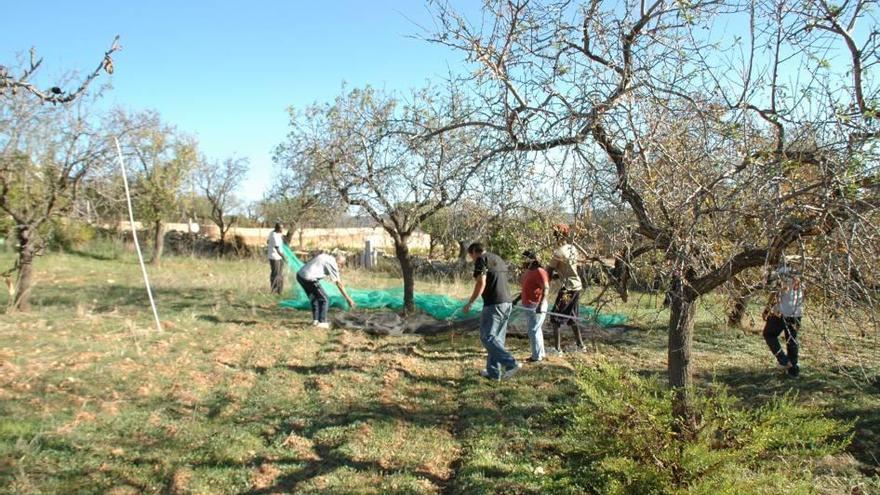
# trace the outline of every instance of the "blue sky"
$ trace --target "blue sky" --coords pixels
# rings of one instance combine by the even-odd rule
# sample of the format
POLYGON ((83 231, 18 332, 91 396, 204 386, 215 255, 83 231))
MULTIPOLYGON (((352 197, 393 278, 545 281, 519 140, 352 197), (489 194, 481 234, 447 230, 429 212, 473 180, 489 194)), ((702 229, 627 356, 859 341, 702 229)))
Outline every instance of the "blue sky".
POLYGON ((7 63, 34 46, 46 61, 41 80, 49 80, 71 70, 91 70, 117 33, 124 48, 116 57, 116 73, 111 77, 112 89, 105 97, 105 105, 119 105, 130 110, 157 109, 166 121, 199 138, 203 152, 214 159, 234 155, 250 158, 252 172, 240 191, 247 200, 259 199, 271 181, 271 149, 282 141, 287 131, 287 106, 299 107, 336 96, 344 80, 352 85, 370 84, 391 89, 406 89, 447 71, 447 66, 460 64, 460 55, 411 37, 422 32, 417 24, 430 27, 433 23, 422 0, 242 1, 189 2, 185 1, 98 1, 64 2, 55 0, 38 2, 5 2, 0 29, 0 61, 7 63))

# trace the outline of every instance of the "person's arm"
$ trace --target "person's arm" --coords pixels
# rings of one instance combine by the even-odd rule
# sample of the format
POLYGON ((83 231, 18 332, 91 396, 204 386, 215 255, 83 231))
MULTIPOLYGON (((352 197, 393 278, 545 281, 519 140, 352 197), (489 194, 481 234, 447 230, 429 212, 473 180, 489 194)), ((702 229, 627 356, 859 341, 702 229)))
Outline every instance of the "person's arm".
POLYGON ((542 307, 544 302, 546 299, 550 289, 549 283, 545 281, 542 292, 541 297, 537 304, 536 311, 537 314, 543 313, 542 307))
POLYGON ((340 278, 335 283, 343 297, 344 297, 351 309, 358 307, 347 292, 343 283, 340 278))
POLYGON ((484 274, 475 278, 475 283, 474 288, 470 297, 466 305, 464 306, 463 311, 465 314, 470 313, 473 304, 477 298, 481 296, 486 286, 486 275, 484 274))
POLYGON ((543 312, 542 309, 543 304, 546 299, 550 289, 549 274, 541 273, 541 276, 543 285, 540 299, 537 304, 536 313, 539 314, 543 312))

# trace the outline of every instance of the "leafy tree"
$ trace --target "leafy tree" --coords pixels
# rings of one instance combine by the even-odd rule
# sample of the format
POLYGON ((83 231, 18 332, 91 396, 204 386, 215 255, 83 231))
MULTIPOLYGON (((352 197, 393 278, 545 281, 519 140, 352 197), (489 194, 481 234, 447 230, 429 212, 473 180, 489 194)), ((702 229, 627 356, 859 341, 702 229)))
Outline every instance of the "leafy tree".
POLYGON ((178 212, 185 180, 198 163, 197 147, 194 139, 181 134, 172 126, 162 123, 156 112, 146 112, 130 115, 119 112, 116 116, 117 126, 131 130, 123 141, 129 164, 134 164, 135 176, 133 182, 133 200, 138 217, 144 224, 152 227, 154 242, 151 263, 156 264, 160 263, 164 245, 164 223, 178 212))
POLYGON ((456 98, 439 98, 430 90, 417 91, 407 103, 399 97, 368 88, 345 91, 331 104, 313 105, 300 115, 291 110, 291 129, 287 140, 279 149, 276 160, 298 177, 310 177, 329 186, 345 204, 359 208, 392 237, 404 279, 404 304, 407 311, 413 311, 414 271, 409 246, 411 234, 428 219, 461 198, 485 162, 471 160, 475 143, 467 128, 429 139, 420 137, 425 128, 435 125, 443 115, 460 111, 456 98))

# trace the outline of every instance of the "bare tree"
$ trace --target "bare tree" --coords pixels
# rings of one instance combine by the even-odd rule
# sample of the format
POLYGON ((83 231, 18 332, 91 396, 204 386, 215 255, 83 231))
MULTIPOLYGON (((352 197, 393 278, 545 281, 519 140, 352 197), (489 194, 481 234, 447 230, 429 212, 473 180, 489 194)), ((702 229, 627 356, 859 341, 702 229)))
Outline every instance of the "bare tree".
POLYGON ((16 267, 6 272, 6 276, 17 273, 14 283, 7 277, 11 290, 10 308, 25 311, 30 307, 29 298, 33 282, 33 265, 35 257, 43 247, 42 233, 50 221, 68 212, 76 200, 83 179, 94 164, 104 159, 108 149, 106 137, 93 122, 84 104, 64 107, 45 106, 39 97, 29 94, 0 96, 0 209, 13 219, 17 254, 16 267))
POLYGON ((210 206, 210 218, 219 229, 220 251, 221 257, 225 255, 226 243, 226 235, 236 222, 236 217, 229 214, 239 205, 234 195, 236 189, 247 174, 249 167, 248 159, 241 158, 228 158, 221 163, 212 163, 202 160, 201 166, 198 168, 195 180, 201 192, 207 200, 210 206))
POLYGON ((430 90, 417 91, 410 102, 406 103, 394 96, 368 88, 346 91, 331 104, 311 106, 301 116, 292 112, 289 139, 279 150, 278 159, 296 174, 314 176, 327 183, 346 204, 360 208, 392 237, 404 280, 404 304, 407 311, 413 311, 414 273, 409 245, 410 236, 425 220, 462 197, 482 164, 471 159, 474 142, 466 129, 429 139, 420 137, 426 127, 434 126, 441 116, 457 111, 454 107, 458 102, 453 98, 436 99, 430 90))
POLYGON ((0 98, 9 94, 14 96, 20 93, 27 93, 43 103, 60 104, 70 103, 79 97, 85 94, 90 84, 103 72, 111 75, 114 70, 112 55, 121 49, 118 35, 113 41, 110 48, 106 52, 95 70, 85 76, 74 90, 66 91, 57 85, 44 89, 39 88, 32 80, 41 68, 43 59, 38 57, 35 48, 30 48, 28 65, 16 75, 11 73, 8 67, 0 65, 0 98))
POLYGON ((678 416, 688 425, 693 365, 691 351, 696 301, 749 269, 769 270, 783 261, 785 254, 807 245, 840 247, 849 254, 832 256, 813 266, 809 282, 853 303, 876 304, 877 291, 859 290, 857 298, 843 288, 851 283, 835 274, 843 263, 854 264, 876 281, 876 226, 869 223, 880 203, 877 157, 877 24, 865 2, 831 6, 823 1, 731 3, 722 0, 626 2, 612 8, 598 1, 533 3, 509 0, 488 2, 486 22, 476 25, 441 2, 434 2, 441 30, 432 40, 461 51, 479 67, 456 84, 473 89, 472 97, 481 103, 482 114, 466 119, 450 120, 429 136, 472 126, 494 134, 494 146, 483 155, 543 153, 548 162, 567 159, 597 186, 590 207, 624 207, 633 222, 617 228, 620 290, 625 294, 627 273, 646 254, 662 252, 680 281, 672 295, 668 330, 668 373, 678 416), (734 18, 750 26, 748 39, 708 37, 703 29, 734 18))

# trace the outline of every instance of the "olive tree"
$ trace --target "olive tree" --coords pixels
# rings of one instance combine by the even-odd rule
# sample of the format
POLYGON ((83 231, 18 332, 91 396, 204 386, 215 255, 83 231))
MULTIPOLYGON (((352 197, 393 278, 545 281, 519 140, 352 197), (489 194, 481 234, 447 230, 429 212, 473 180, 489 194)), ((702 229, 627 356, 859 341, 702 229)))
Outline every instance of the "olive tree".
POLYGON ((79 103, 69 107, 46 106, 38 97, 26 94, 0 97, 0 209, 13 219, 17 256, 15 267, 7 272, 7 276, 16 273, 15 282, 7 279, 11 289, 10 309, 29 310, 29 298, 33 282, 33 262, 43 245, 43 236, 51 221, 69 212, 78 195, 83 179, 93 165, 103 159, 109 149, 106 136, 91 118, 84 104, 79 103))
POLYGON ((668 378, 675 392, 675 409, 684 426, 689 425, 693 363, 691 350, 697 301, 750 269, 769 271, 793 251, 811 248, 829 255, 809 267, 808 283, 866 308, 876 304, 877 290, 842 290, 854 284, 845 265, 858 265, 862 280, 877 280, 876 251, 877 226, 870 223, 880 205, 877 152, 878 127, 877 24, 865 2, 833 6, 821 0, 745 2, 706 0, 691 2, 627 0, 611 6, 598 0, 539 2, 507 0, 486 2, 485 22, 473 23, 443 2, 433 2, 440 31, 431 39, 463 53, 476 68, 456 81, 459 87, 472 88, 471 97, 481 103, 482 112, 467 119, 451 118, 429 136, 470 127, 494 134, 484 155, 541 154, 550 162, 566 159, 597 187, 592 206, 625 208, 630 223, 616 226, 619 264, 625 273, 642 257, 660 252, 681 282, 672 295, 668 327, 668 378), (746 27, 743 33, 715 31, 730 21, 746 27))
POLYGON ((194 139, 182 134, 172 126, 162 122, 157 113, 150 111, 133 114, 128 114, 120 111, 115 114, 116 127, 129 130, 127 135, 121 141, 123 151, 132 167, 135 174, 132 191, 134 205, 138 216, 144 224, 151 226, 154 240, 151 263, 160 264, 164 244, 164 224, 179 211, 178 207, 182 196, 182 189, 187 178, 198 163, 197 145, 194 139))
POLYGON ((313 178, 328 185, 345 204, 360 209, 392 237, 404 282, 404 306, 408 312, 414 309, 414 271, 409 245, 410 236, 430 217, 460 199, 486 162, 472 159, 475 142, 466 128, 427 139, 422 137, 425 129, 436 125, 442 115, 458 112, 456 98, 439 98, 430 90, 417 91, 410 101, 368 87, 363 89, 346 90, 331 103, 311 106, 301 113, 291 112, 290 132, 286 142, 279 147, 276 160, 290 169, 294 175, 313 178))

